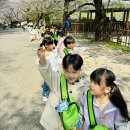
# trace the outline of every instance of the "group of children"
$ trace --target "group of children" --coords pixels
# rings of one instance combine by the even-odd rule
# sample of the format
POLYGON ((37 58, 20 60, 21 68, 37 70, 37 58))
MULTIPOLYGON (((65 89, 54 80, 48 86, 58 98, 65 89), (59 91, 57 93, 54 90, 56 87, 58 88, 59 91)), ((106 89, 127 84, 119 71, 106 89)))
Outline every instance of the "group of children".
POLYGON ((129 130, 128 122, 130 119, 128 112, 127 106, 121 93, 118 87, 114 73, 110 70, 106 68, 99 68, 93 71, 90 76, 90 86, 87 86, 87 80, 86 76, 82 71, 83 64, 83 60, 81 56, 75 52, 74 45, 75 41, 73 37, 68 35, 62 37, 56 45, 54 43, 54 37, 50 36, 48 33, 46 37, 45 34, 43 40, 37 52, 39 59, 39 70, 44 80, 43 87, 43 93, 44 101, 47 101, 40 122, 43 127, 47 130, 129 130), (78 112, 79 116, 76 121, 69 129, 69 119, 63 116, 64 112, 68 112, 72 115, 68 118, 72 118, 71 124, 75 119, 73 111, 75 111, 75 106, 74 109, 70 107, 72 104, 76 104, 79 110, 78 112), (66 90, 68 93, 62 93, 61 89, 66 90), (63 100, 62 96, 66 96, 67 98, 63 100), (74 103, 69 102, 74 98, 74 103), (66 89, 63 88, 65 85, 66 89))
MULTIPOLYGON (((69 53, 73 53, 71 54, 77 53, 77 50, 75 50, 75 46, 74 45, 75 41, 73 37, 72 36, 71 37, 69 33, 60 35, 59 42, 57 39, 57 43, 53 41, 56 39, 54 38, 55 34, 55 29, 54 31, 50 31, 49 27, 48 29, 47 27, 45 31, 42 35, 43 37, 42 43, 40 44, 40 48, 41 47, 45 48, 45 52, 46 58, 50 62, 52 70, 56 72, 61 71, 62 71, 62 60, 65 55, 69 53)), ((45 81, 42 85, 43 91, 42 96, 43 94, 43 101, 47 101, 48 97, 49 97, 49 93, 50 91, 48 86, 45 81)), ((57 37, 59 37, 58 34, 57 37)))

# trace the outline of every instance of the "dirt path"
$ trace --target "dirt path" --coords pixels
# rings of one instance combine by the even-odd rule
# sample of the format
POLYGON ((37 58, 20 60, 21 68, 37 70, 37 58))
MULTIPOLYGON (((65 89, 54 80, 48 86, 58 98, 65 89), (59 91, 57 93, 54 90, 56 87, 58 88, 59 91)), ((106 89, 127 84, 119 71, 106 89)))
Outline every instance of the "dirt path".
POLYGON ((39 123, 39 121, 42 111, 44 107, 42 100, 41 92, 42 92, 40 85, 42 80, 41 76, 35 63, 36 57, 36 51, 37 45, 34 41, 32 44, 29 40, 29 38, 28 34, 22 32, 22 30, 16 29, 11 31, 7 31, 4 33, 0 33, 0 130, 43 130, 43 129, 39 123))
POLYGON ((84 41, 82 38, 82 40, 78 40, 77 43, 80 43, 76 45, 79 46, 87 46, 88 48, 88 50, 87 51, 83 53, 84 65, 85 70, 87 75, 88 75, 88 83, 89 81, 89 76, 93 70, 94 70, 101 67, 105 67, 111 70, 115 73, 116 77, 116 80, 120 83, 119 87, 128 105, 128 109, 130 114, 130 53, 126 54, 122 53, 124 52, 114 50, 107 48, 103 45, 99 44, 100 45, 96 45, 88 44, 85 39, 84 41))
MULTIPOLYGON (((38 45, 36 41, 30 43, 28 33, 23 33, 21 29, 15 29, 13 30, 9 30, 4 32, 0 32, 0 130, 44 130, 39 123, 40 116, 44 108, 44 103, 43 103, 41 94, 42 90, 40 86, 42 82, 42 78, 35 63, 35 61, 37 58, 36 54, 36 50, 38 45)), ((125 98, 128 102, 129 105, 130 91, 130 65, 128 62, 124 62, 119 55, 115 53, 110 50, 106 50, 100 46, 94 47, 96 46, 90 46, 86 44, 83 40, 80 45, 89 47, 88 51, 83 54, 85 65, 85 70, 88 75, 88 79, 89 81, 89 76, 92 71, 97 68, 102 66, 107 67, 113 70, 117 76, 119 81, 122 83, 123 87, 121 87, 122 93, 124 94, 125 98)))

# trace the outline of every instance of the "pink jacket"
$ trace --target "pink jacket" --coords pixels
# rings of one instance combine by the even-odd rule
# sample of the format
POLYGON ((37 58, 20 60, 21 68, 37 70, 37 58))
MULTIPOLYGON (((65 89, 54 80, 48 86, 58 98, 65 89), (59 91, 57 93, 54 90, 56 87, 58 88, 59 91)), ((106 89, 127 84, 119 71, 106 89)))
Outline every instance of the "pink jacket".
POLYGON ((58 48, 60 52, 63 52, 64 48, 65 48, 64 43, 63 44, 64 38, 62 36, 57 44, 57 50, 58 48))

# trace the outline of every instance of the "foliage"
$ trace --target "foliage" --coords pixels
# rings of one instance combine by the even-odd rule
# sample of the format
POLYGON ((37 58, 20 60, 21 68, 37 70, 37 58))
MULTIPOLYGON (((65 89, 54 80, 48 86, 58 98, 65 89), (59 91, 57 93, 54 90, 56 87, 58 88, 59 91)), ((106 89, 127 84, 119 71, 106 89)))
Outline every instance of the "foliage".
POLYGON ((4 8, 2 7, 6 4, 7 0, 0 0, 0 8, 4 8))
MULTIPOLYGON (((108 8, 125 8, 125 5, 123 3, 119 2, 110 1, 108 8)), ((107 7, 108 3, 104 3, 104 7, 107 7)))
POLYGON ((89 6, 91 5, 94 6, 93 1, 89 2, 91 1, 85 0, 64 0, 64 8, 63 12, 64 10, 63 16, 63 20, 66 19, 75 12, 78 11, 82 8, 86 6, 86 5, 90 5, 89 6))
POLYGON ((21 2, 21 9, 28 18, 35 21, 37 24, 41 21, 40 20, 44 19, 45 20, 47 19, 48 21, 51 17, 51 19, 56 19, 56 16, 61 16, 62 12, 60 11, 61 9, 59 8, 63 7, 63 3, 62 0, 34 0, 36 1, 25 2, 23 5, 21 2))

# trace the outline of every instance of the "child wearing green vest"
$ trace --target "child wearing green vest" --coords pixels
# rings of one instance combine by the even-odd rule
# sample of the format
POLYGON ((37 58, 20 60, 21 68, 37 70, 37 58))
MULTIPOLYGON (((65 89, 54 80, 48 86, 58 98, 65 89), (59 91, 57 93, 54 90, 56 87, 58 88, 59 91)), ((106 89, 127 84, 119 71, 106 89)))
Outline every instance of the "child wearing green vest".
MULTIPOLYGON (((71 124, 71 129, 69 124, 72 122, 68 122, 66 125, 65 123, 59 115, 63 112, 67 110, 68 111, 69 106, 65 107, 64 104, 70 104, 69 100, 62 100, 63 97, 61 89, 62 88, 61 79, 61 75, 64 75, 66 81, 67 89, 66 89, 68 97, 72 101, 71 99, 74 99, 77 104, 78 105, 79 105, 79 101, 83 92, 86 88, 86 80, 87 82, 86 75, 81 74, 83 62, 83 60, 81 56, 77 54, 68 54, 64 57, 62 62, 63 70, 64 71, 55 73, 57 72, 52 71, 50 64, 46 61, 45 56, 45 51, 43 48, 39 48, 37 52, 38 55, 40 60, 39 63, 39 70, 42 76, 50 88, 50 94, 42 115, 40 122, 43 127, 47 130, 66 130, 75 129, 79 130, 80 126, 80 121, 78 117, 76 115, 76 121, 74 116, 73 118, 72 116, 71 121, 74 120, 73 124, 71 124), (61 108, 60 105, 63 106, 61 110, 61 108), (65 126, 68 125, 68 127, 65 126)), ((71 114, 74 115, 76 114, 71 114)))
POLYGON ((127 106, 125 101, 122 95, 118 86, 120 85, 116 80, 115 74, 110 70, 106 68, 98 68, 91 73, 90 78, 90 89, 85 91, 83 96, 82 99, 82 105, 84 118, 82 119, 86 119, 84 121, 83 130, 130 130, 128 121, 130 121, 130 119, 127 106))

